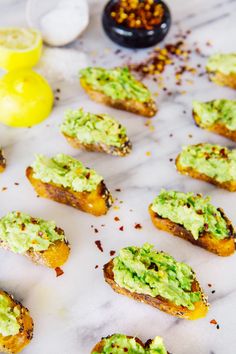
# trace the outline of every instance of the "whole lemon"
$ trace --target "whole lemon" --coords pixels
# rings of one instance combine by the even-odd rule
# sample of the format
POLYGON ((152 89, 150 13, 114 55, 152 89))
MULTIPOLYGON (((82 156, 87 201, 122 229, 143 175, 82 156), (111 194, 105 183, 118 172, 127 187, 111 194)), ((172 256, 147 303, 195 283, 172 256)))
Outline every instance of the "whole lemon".
POLYGON ((53 104, 53 93, 47 81, 39 74, 29 69, 19 69, 21 70, 12 71, 5 74, 0 80, 0 122, 13 127, 25 127, 32 126, 41 122, 50 114, 53 104))

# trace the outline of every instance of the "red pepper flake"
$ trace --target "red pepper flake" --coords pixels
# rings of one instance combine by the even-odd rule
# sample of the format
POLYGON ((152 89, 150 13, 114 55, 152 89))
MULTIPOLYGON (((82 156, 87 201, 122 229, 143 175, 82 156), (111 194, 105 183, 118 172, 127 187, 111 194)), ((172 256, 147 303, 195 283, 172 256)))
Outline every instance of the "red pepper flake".
POLYGON ((142 225, 139 223, 135 223, 134 228, 137 229, 142 229, 142 225))
POLYGON ((111 256, 115 255, 116 251, 114 250, 110 250, 110 256, 111 256))
POLYGON ((124 226, 122 226, 118 229, 121 231, 124 231, 124 226))
POLYGON ((218 325, 216 324, 218 324, 216 320, 214 319, 213 318, 210 322, 210 324, 218 325))
POLYGON ((103 252, 103 248, 100 240, 96 240, 95 243, 98 248, 101 252, 103 252))
POLYGON ((56 275, 56 277, 62 276, 64 273, 64 272, 60 267, 56 267, 55 269, 56 275))
POLYGON ((99 232, 97 228, 94 228, 94 232, 97 233, 99 232))
POLYGON ((95 268, 96 269, 100 266, 96 265, 95 268))
POLYGON ((2 191, 6 191, 7 189, 7 187, 2 187, 2 191))
POLYGON ((120 219, 117 215, 115 218, 114 216, 114 220, 117 222, 121 220, 120 219))
POLYGON ((212 284, 208 283, 208 287, 212 287, 212 284))
POLYGON ((17 182, 15 182, 14 185, 18 186, 20 184, 17 182))

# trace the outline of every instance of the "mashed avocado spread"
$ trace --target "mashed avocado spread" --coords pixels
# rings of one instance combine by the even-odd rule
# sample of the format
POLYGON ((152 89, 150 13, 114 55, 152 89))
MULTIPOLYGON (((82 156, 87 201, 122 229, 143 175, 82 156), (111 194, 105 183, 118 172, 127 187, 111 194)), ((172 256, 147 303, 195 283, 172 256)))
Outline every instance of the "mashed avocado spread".
POLYGON ((46 221, 42 219, 38 218, 34 218, 26 214, 18 212, 12 212, 7 214, 7 215, 0 219, 0 241, 12 250, 13 252, 21 254, 27 252, 29 249, 33 249, 35 251, 42 251, 47 250, 50 245, 51 244, 58 240, 64 240, 64 234, 57 231, 56 224, 52 221, 46 221))
POLYGON ((94 170, 84 167, 82 163, 76 159, 70 156, 63 154, 59 154, 51 158, 41 155, 37 155, 35 161, 32 166, 34 173, 34 177, 46 183, 53 183, 64 186, 63 187, 72 189, 77 192, 90 192, 96 189, 98 185, 103 179, 103 177, 97 174, 94 170))
POLYGON ((102 351, 97 352, 93 351, 92 354, 125 354, 123 353, 132 354, 168 354, 164 346, 163 341, 161 337, 155 337, 154 339, 148 347, 149 348, 143 348, 143 346, 134 339, 136 338, 128 338, 127 336, 120 334, 115 334, 111 336, 103 339, 103 347, 102 351))
POLYGON ((201 195, 192 193, 185 193, 174 191, 167 191, 163 189, 160 193, 154 200, 151 209, 163 218, 167 218, 172 221, 183 226, 192 233, 194 239, 198 239, 202 231, 210 232, 216 239, 223 239, 229 236, 229 233, 226 222, 217 208, 210 203, 210 197, 203 198, 201 195))
POLYGON ((236 181, 236 149, 229 150, 228 148, 222 146, 209 144, 199 144, 197 145, 187 146, 183 148, 183 149, 179 156, 179 163, 184 167, 189 167, 214 179, 221 183, 228 181, 236 181))
POLYGON ((137 81, 134 77, 130 72, 128 68, 122 68, 106 69, 98 67, 89 67, 80 71, 80 77, 85 80, 85 82, 95 90, 101 92, 106 95, 116 100, 136 100, 140 102, 148 102, 151 98, 151 93, 147 88, 143 86, 141 82, 137 81))
POLYGON ((61 126, 61 131, 67 135, 71 137, 76 137, 82 142, 86 144, 102 143, 111 146, 119 147, 127 140, 126 129, 117 121, 108 115, 106 114, 97 115, 90 113, 85 113, 82 108, 74 111, 70 110, 66 112, 65 120, 61 126))
POLYGON ((195 292, 191 291, 192 284, 195 279, 195 275, 191 268, 187 264, 178 262, 174 258, 167 254, 162 252, 157 252, 153 250, 153 246, 145 243, 142 248, 134 247, 128 247, 120 250, 119 256, 115 257, 113 261, 113 270, 115 282, 121 287, 133 292, 149 295, 153 297, 160 296, 174 303, 178 306, 181 305, 191 310, 194 310, 194 303, 200 300, 201 298, 200 292, 195 292))
POLYGON ((236 130, 236 101, 234 100, 218 99, 220 100, 215 100, 208 102, 202 103, 204 102, 193 101, 193 109, 194 113, 200 117, 201 121, 200 125, 204 127, 209 127, 216 123, 220 123, 226 126, 230 130, 236 130))
POLYGON ((218 54, 211 56, 208 60, 206 68, 208 71, 213 72, 217 71, 221 73, 226 75, 235 74, 236 72, 236 53, 230 53, 228 54, 218 54))
POLYGON ((20 314, 20 310, 16 307, 12 308, 10 305, 10 301, 7 296, 5 296, 2 294, 0 294, 0 335, 4 336, 4 337, 18 334, 20 329, 20 326, 18 322, 17 318, 20 314))

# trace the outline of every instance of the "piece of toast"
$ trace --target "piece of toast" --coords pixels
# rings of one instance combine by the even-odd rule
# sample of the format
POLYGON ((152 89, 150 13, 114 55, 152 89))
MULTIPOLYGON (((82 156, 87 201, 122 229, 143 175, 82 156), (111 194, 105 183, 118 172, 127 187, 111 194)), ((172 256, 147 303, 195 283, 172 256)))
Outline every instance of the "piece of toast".
POLYGON ((19 309, 20 313, 18 320, 20 327, 19 333, 15 334, 17 335, 4 336, 0 334, 0 352, 5 353, 18 353, 22 351, 24 347, 28 345, 31 340, 33 336, 33 321, 31 317, 27 308, 26 308, 20 303, 14 300, 13 297, 4 291, 0 291, 0 295, 7 297, 10 302, 10 306, 12 309, 16 307, 19 309))
POLYGON ((102 152, 113 155, 122 157, 127 155, 131 152, 132 146, 132 145, 129 139, 125 140, 120 147, 104 144, 106 143, 99 143, 87 144, 82 142, 76 137, 71 137, 64 133, 62 133, 65 137, 70 145, 75 148, 78 149, 82 149, 87 151, 102 152))
POLYGON ((206 129, 213 132, 223 136, 232 140, 236 142, 236 130, 231 130, 226 127, 227 126, 221 123, 215 123, 208 127, 206 127, 202 124, 201 119, 198 114, 193 111, 193 117, 196 123, 196 125, 204 129, 206 129))
POLYGON ((128 99, 130 100, 113 99, 110 97, 99 91, 94 90, 91 86, 87 84, 86 80, 84 78, 80 78, 80 83, 83 88, 87 93, 91 99, 99 103, 101 103, 114 108, 131 112, 140 115, 151 118, 152 117, 157 113, 157 108, 155 103, 153 99, 152 98, 147 102, 140 102, 136 100, 134 100, 128 99))
POLYGON ((28 179, 32 185, 39 196, 50 199, 71 206, 75 208, 91 214, 97 216, 103 215, 107 213, 113 201, 112 197, 110 193, 106 187, 103 181, 98 184, 97 189, 91 192, 76 192, 69 188, 64 188, 63 186, 52 183, 46 183, 33 177, 34 172, 32 167, 27 167, 26 171, 26 175, 28 179))
MULTIPOLYGON (((99 353, 103 353, 103 351, 105 343, 105 339, 111 338, 113 336, 111 335, 104 338, 102 338, 94 347, 91 352, 91 354, 95 353, 93 352, 99 353)), ((152 343, 152 340, 150 339, 145 343, 142 342, 139 338, 130 336, 126 336, 127 338, 132 339, 132 338, 145 349, 149 350, 148 349, 150 348, 150 344, 152 343)), ((167 354, 169 354, 168 351, 167 354)))
POLYGON ((210 232, 203 231, 197 240, 195 240, 191 232, 189 231, 183 226, 174 222, 167 218, 163 218, 150 208, 152 205, 149 206, 149 211, 153 224, 159 229, 167 232, 184 239, 190 242, 195 245, 199 246, 203 248, 220 256, 228 256, 232 255, 235 251, 235 241, 236 235, 234 229, 230 220, 226 216, 223 210, 219 208, 218 209, 222 216, 226 221, 229 232, 229 237, 225 238, 226 239, 220 240, 216 239, 210 232))
POLYGON ((108 263, 104 265, 104 277, 106 282, 111 286, 113 290, 120 294, 124 295, 135 300, 152 306, 173 316, 185 319, 192 320, 198 319, 206 316, 208 310, 208 306, 207 300, 197 280, 192 283, 192 291, 201 291, 201 301, 195 303, 195 310, 190 310, 186 307, 182 306, 178 306, 168 300, 165 299, 160 296, 153 297, 149 295, 132 292, 126 289, 121 287, 116 283, 114 279, 113 266, 113 258, 108 263))
POLYGON ((223 86, 227 86, 233 89, 236 89, 236 74, 233 73, 228 75, 226 74, 224 74, 218 71, 213 72, 208 70, 207 69, 209 80, 219 85, 223 86))
POLYGON ((2 149, 0 149, 0 173, 4 171, 6 167, 6 160, 3 155, 2 149))
POLYGON ((175 162, 177 170, 182 174, 187 175, 193 178, 204 181, 210 183, 219 187, 227 190, 231 192, 235 192, 236 190, 236 181, 232 181, 220 182, 213 178, 208 176, 203 173, 201 173, 194 169, 190 167, 183 167, 180 162, 180 153, 177 157, 175 162))

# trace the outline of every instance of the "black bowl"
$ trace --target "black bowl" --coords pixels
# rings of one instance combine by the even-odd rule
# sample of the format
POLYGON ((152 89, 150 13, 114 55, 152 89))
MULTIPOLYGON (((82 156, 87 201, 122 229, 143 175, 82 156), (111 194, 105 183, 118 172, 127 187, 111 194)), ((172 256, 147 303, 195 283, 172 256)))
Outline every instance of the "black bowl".
POLYGON ((155 2, 162 5, 164 9, 164 13, 162 21, 159 25, 155 26, 153 30, 130 28, 119 24, 110 16, 111 12, 114 5, 119 0, 112 0, 107 3, 104 9, 102 17, 102 21, 103 27, 107 35, 111 40, 120 45, 125 47, 132 48, 145 48, 153 46, 162 41, 167 34, 169 30, 171 23, 171 16, 170 11, 168 7, 164 2, 160 0, 156 0, 155 2))

